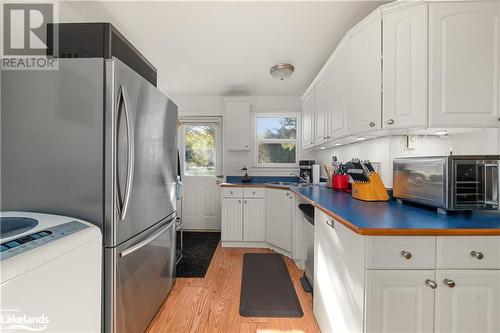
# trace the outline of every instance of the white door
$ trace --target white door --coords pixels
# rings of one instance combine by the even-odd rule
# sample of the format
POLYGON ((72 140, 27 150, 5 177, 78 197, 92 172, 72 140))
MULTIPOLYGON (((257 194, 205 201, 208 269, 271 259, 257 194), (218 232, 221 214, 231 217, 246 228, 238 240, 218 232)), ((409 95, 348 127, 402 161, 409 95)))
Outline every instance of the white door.
POLYGON ((434 328, 434 312, 435 284, 435 272, 432 270, 368 270, 366 280, 367 284, 366 289, 366 332, 389 333, 411 332, 416 333, 433 332, 434 328))
POLYGON ((448 271, 438 271, 437 276, 438 287, 436 297, 436 325, 435 332, 442 333, 454 332, 455 333, 471 333, 500 332, 500 271, 488 270, 483 270, 455 271, 452 270, 448 271))
POLYGON ((350 83, 351 88, 350 95, 350 106, 351 116, 350 121, 351 129, 351 133, 367 132, 381 128, 381 109, 382 105, 381 90, 382 70, 381 63, 382 51, 381 47, 382 41, 382 33, 380 12, 370 17, 352 32, 350 43, 350 64, 351 72, 350 83))
POLYGON ((217 175, 221 174, 222 157, 221 154, 221 131, 220 124, 214 121, 210 122, 202 122, 194 120, 185 120, 181 119, 181 126, 179 132, 179 146, 182 176, 182 181, 184 185, 183 214, 184 230, 221 230, 221 210, 220 189, 217 183, 217 175))
POLYGON ((308 95, 305 96, 302 102, 302 144, 303 148, 311 147, 314 143, 314 123, 315 103, 314 88, 312 88, 308 95))
POLYGON ((277 190, 268 189, 266 193, 266 199, 268 203, 266 206, 267 214, 267 242, 272 245, 287 251, 291 251, 291 231, 292 221, 289 221, 290 214, 286 213, 289 208, 289 201, 295 201, 290 199, 290 197, 294 198, 289 191, 277 190))
POLYGON ((265 199, 244 199, 243 212, 243 240, 246 241, 261 242, 265 242, 265 199))
POLYGON ((499 10, 499 2, 430 2, 429 7, 429 73, 430 77, 429 92, 429 100, 430 112, 429 125, 433 127, 498 127, 500 123, 500 111, 499 94, 500 88, 499 75, 500 33, 499 10))
POLYGON ((332 82, 331 95, 330 99, 332 104, 331 111, 327 116, 328 122, 328 131, 327 136, 330 138, 340 138, 346 136, 348 132, 349 80, 350 76, 349 59, 349 39, 347 39, 341 43, 336 51, 331 67, 331 69, 328 74, 332 82))
POLYGON ((223 198, 222 201, 222 236, 221 234, 222 241, 241 241, 243 236, 242 232, 243 224, 243 198, 223 198))
POLYGON ((421 4, 383 15, 383 127, 387 129, 397 128, 426 127, 427 113, 427 30, 427 4, 421 4))

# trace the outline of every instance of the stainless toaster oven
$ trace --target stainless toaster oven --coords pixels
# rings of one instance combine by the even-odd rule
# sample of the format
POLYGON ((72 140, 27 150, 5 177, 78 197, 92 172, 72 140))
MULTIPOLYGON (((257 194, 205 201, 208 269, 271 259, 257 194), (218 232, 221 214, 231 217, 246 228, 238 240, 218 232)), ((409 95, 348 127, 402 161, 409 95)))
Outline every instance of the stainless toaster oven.
POLYGON ((469 155, 449 155, 451 156, 398 158, 393 160, 393 197, 406 201, 414 202, 438 208, 447 211, 499 209, 499 185, 500 155, 473 156, 469 155))

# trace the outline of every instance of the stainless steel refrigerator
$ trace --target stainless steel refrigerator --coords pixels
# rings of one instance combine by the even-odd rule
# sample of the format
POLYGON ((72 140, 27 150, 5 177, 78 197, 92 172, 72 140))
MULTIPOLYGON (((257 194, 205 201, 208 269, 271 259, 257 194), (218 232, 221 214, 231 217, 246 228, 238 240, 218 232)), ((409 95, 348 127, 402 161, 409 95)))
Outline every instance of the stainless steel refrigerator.
POLYGON ((1 81, 1 209, 44 212, 71 216, 92 222, 102 228, 104 245, 103 308, 104 320, 103 329, 107 332, 143 332, 161 305, 175 281, 176 158, 177 106, 143 77, 116 58, 79 58, 73 59, 58 59, 59 69, 46 71, 3 71, 1 81))

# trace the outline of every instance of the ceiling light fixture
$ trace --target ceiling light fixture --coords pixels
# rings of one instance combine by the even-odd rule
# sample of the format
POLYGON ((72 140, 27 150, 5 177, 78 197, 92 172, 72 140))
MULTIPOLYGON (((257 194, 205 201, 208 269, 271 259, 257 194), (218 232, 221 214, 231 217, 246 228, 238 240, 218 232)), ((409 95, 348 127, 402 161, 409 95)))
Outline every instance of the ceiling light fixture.
POLYGON ((365 140, 365 138, 363 137, 358 137, 357 140, 360 141, 365 140))
POLYGON ((440 136, 447 135, 447 131, 443 131, 445 130, 441 131, 438 131, 434 132, 435 135, 440 136))
POLYGON ((274 79, 284 80, 290 77, 294 71, 294 66, 290 64, 280 64, 282 63, 274 65, 270 69, 270 73, 274 79))
POLYGON ((323 146, 319 148, 321 149, 322 150, 326 149, 327 148, 323 146))

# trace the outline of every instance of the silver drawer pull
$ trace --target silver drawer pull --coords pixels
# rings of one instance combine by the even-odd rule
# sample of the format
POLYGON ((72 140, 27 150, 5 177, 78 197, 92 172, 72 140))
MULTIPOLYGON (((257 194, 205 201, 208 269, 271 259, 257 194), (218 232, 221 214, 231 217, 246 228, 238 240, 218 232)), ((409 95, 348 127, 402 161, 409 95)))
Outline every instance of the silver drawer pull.
POLYGON ((411 252, 406 251, 402 250, 404 251, 401 251, 401 256, 402 256, 406 259, 408 260, 412 258, 412 256, 411 252))
POLYGON ((454 288, 456 284, 455 283, 453 280, 449 279, 448 280, 447 278, 443 280, 444 284, 450 288, 454 288))
POLYGON ((377 124, 374 122, 370 122, 369 125, 371 127, 373 127, 377 124))
POLYGON ((435 281, 428 279, 424 282, 432 289, 436 289, 437 287, 437 283, 435 281))
POLYGON ((326 221, 327 225, 331 227, 331 228, 335 228, 334 223, 334 221, 332 220, 327 219, 326 221))
POLYGON ((254 191, 252 191, 252 194, 255 195, 257 193, 254 191))
POLYGON ((233 194, 233 191, 230 191, 230 194, 233 194))
POLYGON ((473 257, 479 260, 482 260, 484 257, 483 253, 478 251, 472 251, 471 250, 470 255, 473 257))

